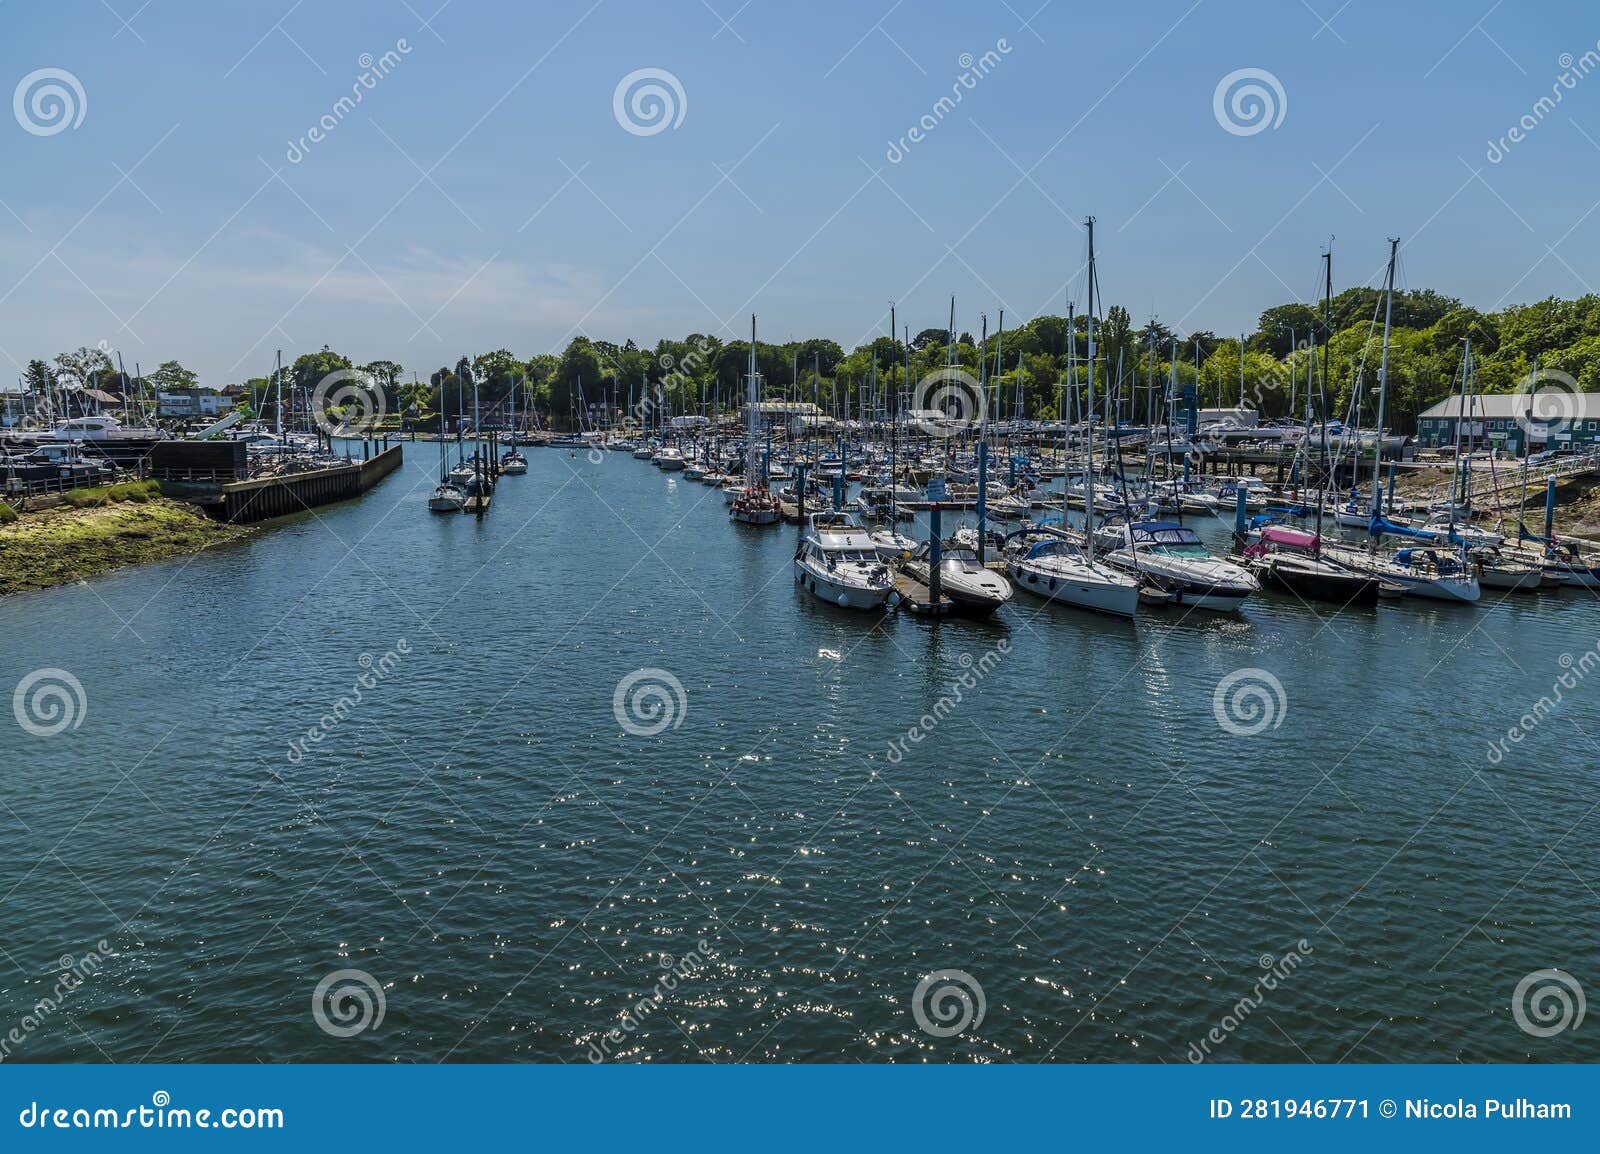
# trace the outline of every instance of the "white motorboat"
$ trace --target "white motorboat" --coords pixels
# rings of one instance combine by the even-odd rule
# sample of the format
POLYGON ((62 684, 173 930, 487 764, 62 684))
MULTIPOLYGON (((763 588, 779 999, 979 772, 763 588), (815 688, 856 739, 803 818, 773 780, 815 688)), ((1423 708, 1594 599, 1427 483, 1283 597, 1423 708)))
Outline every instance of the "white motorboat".
POLYGON ((869 536, 876 551, 881 560, 892 562, 909 554, 917 548, 917 540, 899 532, 891 526, 886 525, 869 530, 869 536))
POLYGON ((50 437, 58 441, 81 441, 102 442, 156 440, 167 436, 159 428, 149 427, 124 426, 117 417, 108 415, 90 415, 70 418, 61 421, 51 430, 50 437))
MULTIPOLYGON (((941 592, 952 601, 957 610, 968 614, 985 615, 992 613, 1013 596, 1012 584, 1004 577, 980 564, 975 550, 958 545, 948 544, 942 548, 938 568, 941 592)), ((909 576, 931 588, 931 546, 924 542, 900 567, 909 576)))
POLYGON ((1123 617, 1133 617, 1139 602, 1139 583, 1135 578, 1105 564, 1091 560, 1077 542, 1054 532, 1011 553, 1008 559, 1008 569, 1014 584, 1042 597, 1081 608, 1123 617))
POLYGON ((987 505, 987 514, 998 520, 1018 521, 1028 518, 1032 511, 1032 505, 1026 498, 1012 494, 1008 494, 1000 499, 987 505))
POLYGON ((686 464, 685 459, 678 451, 669 447, 661 450, 654 455, 653 462, 658 469, 670 472, 683 470, 686 464))
POLYGON ((842 512, 810 513, 808 530, 801 540, 794 559, 795 580, 820 600, 845 608, 867 610, 883 608, 894 589, 893 579, 887 567, 879 557, 869 534, 853 514, 842 512))
POLYGON ((1174 603, 1222 611, 1236 610, 1260 587, 1252 573, 1231 562, 1213 557, 1194 531, 1174 521, 1131 521, 1111 519, 1097 529, 1096 540, 1109 564, 1140 576, 1170 596, 1174 603))

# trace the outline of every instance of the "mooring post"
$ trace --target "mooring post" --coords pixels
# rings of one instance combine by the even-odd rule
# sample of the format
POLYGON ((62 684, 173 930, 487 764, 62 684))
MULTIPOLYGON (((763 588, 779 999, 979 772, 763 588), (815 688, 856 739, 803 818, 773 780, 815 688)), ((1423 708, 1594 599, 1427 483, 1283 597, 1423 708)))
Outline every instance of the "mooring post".
POLYGON ((1556 479, 1554 475, 1547 478, 1547 483, 1545 509, 1544 535, 1548 540, 1552 536, 1556 489, 1556 479))
POLYGON ((1248 490, 1240 484, 1236 490, 1235 527, 1235 545, 1242 550, 1247 526, 1247 507, 1248 490))
MULTIPOLYGON (((977 502, 978 559, 980 564, 986 564, 986 531, 988 446, 986 442, 980 442, 977 449, 977 483, 978 487, 977 502)), ((1015 469, 1013 457, 1012 473, 1014 477, 1015 469)), ((1011 484, 1015 486, 1014 478, 1011 484)))
POLYGON ((806 512, 806 490, 807 466, 804 462, 795 464, 795 489, 797 497, 797 510, 800 523, 804 523, 806 512))

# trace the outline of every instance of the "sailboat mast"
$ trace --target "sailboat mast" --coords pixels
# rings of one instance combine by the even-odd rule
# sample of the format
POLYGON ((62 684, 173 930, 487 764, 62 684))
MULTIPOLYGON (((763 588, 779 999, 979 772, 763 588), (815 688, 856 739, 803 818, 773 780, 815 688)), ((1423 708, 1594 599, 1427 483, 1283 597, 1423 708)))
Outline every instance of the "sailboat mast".
POLYGON ((757 394, 756 315, 752 313, 751 337, 747 373, 747 430, 745 455, 746 461, 746 495, 757 488, 756 479, 757 394))
MULTIPOLYGON (((1094 445, 1093 430, 1095 394, 1095 360, 1094 323, 1095 289, 1094 216, 1086 219, 1088 239, 1087 307, 1087 344, 1086 441, 1085 459, 1086 467, 1085 533, 1087 558, 1092 566, 1094 557, 1094 445)), ((1071 338, 1075 344, 1075 332, 1071 338)))
MULTIPOLYGON (((1327 435, 1327 382, 1329 358, 1331 351, 1331 237, 1329 247, 1323 256, 1325 268, 1323 314, 1324 341, 1321 362, 1321 432, 1320 436, 1321 462, 1325 476, 1318 486, 1316 513, 1317 542, 1315 552, 1317 558, 1321 558, 1324 493, 1328 484, 1328 457, 1329 449, 1327 435)), ((1311 403, 1313 380, 1311 376, 1312 366, 1315 362, 1315 329, 1313 325, 1308 361, 1308 408, 1311 403)), ((1337 483, 1333 487, 1337 493, 1337 483)))
POLYGON ((1390 238, 1391 249, 1386 276, 1384 331, 1379 377, 1379 394, 1374 432, 1375 443, 1373 483, 1374 487, 1373 508, 1375 518, 1382 513, 1381 480, 1383 426, 1388 376, 1394 281, 1399 238, 1390 238))

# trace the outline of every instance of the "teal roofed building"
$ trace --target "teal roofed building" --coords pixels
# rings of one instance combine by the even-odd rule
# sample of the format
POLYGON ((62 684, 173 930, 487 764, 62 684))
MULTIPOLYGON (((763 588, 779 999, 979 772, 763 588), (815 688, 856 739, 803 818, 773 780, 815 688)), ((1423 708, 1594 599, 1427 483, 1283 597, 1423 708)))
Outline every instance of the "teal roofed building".
POLYGON ((1531 397, 1526 393, 1498 394, 1470 394, 1464 399, 1455 395, 1426 409, 1418 417, 1417 441, 1424 450, 1454 447, 1458 442, 1471 449, 1496 448, 1518 455, 1550 449, 1593 449, 1600 440, 1600 393, 1572 393, 1544 390, 1531 397))

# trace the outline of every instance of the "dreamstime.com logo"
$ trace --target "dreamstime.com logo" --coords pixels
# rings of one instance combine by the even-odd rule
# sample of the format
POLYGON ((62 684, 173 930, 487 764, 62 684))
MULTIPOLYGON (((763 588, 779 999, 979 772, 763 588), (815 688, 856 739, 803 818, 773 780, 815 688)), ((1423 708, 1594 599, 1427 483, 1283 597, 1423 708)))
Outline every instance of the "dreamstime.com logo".
POLYGON ((1529 373, 1519 381, 1516 393, 1518 399, 1515 419, 1526 436, 1533 440, 1547 440, 1555 435, 1570 432, 1583 416, 1584 393, 1582 387, 1574 377, 1564 371, 1541 368, 1529 373))
POLYGON ((653 737, 670 728, 675 729, 682 725, 687 709, 687 693, 680 680, 669 671, 648 666, 629 673, 618 682, 613 695, 613 714, 625 732, 637 737, 653 737))
POLYGON ((326 1033, 337 1038, 349 1038, 381 1026, 386 1012, 386 999, 382 985, 374 976, 364 970, 349 968, 331 972, 319 981, 312 995, 312 1019, 326 1033))
POLYGON ((368 374, 360 370, 346 369, 327 374, 318 382, 311 395, 311 410, 318 425, 328 434, 335 437, 358 436, 382 419, 387 411, 387 402, 383 392, 368 374))
POLYGON ((12 697, 13 714, 20 727, 30 735, 48 737, 82 726, 87 710, 86 693, 80 681, 69 671, 56 668, 42 668, 29 673, 18 682, 12 697))
POLYGON ((961 369, 945 366, 929 372, 917 384, 911 404, 913 422, 929 436, 945 439, 955 436, 963 431, 981 426, 986 416, 987 399, 983 385, 970 374, 961 369))
POLYGON ((1213 113, 1218 124, 1228 133, 1238 136, 1252 136, 1270 128, 1274 130, 1282 124, 1287 112, 1287 94, 1279 78, 1271 72, 1261 68, 1241 68, 1226 75, 1218 82, 1213 95, 1213 113))
POLYGON ((919 1028, 929 1035, 939 1038, 951 1037, 981 1025, 986 1012, 986 1000, 982 985, 970 974, 960 969, 943 969, 928 974, 919 981, 912 994, 912 1015, 919 1028))
POLYGON ((1223 730, 1236 736, 1253 736, 1281 725, 1287 711, 1287 696, 1281 681, 1268 670, 1250 667, 1232 671, 1220 680, 1213 693, 1212 708, 1215 719, 1223 730))
POLYGON ((1520 1029, 1534 1037, 1547 1038, 1581 1026, 1586 1012, 1586 1001, 1581 985, 1575 977, 1563 970, 1553 968, 1535 971, 1524 976, 1515 987, 1511 1001, 1512 1015, 1520 1029))
POLYGON ((29 134, 41 137, 53 136, 70 128, 74 130, 82 124, 87 112, 87 97, 83 85, 72 72, 58 68, 42 68, 29 73, 18 82, 13 95, 13 110, 16 121, 29 134))
POLYGON ((613 94, 613 114, 619 126, 632 135, 644 137, 653 136, 670 129, 675 129, 683 122, 687 107, 686 92, 679 78, 668 70, 657 68, 642 68, 629 73, 618 82, 613 94))

